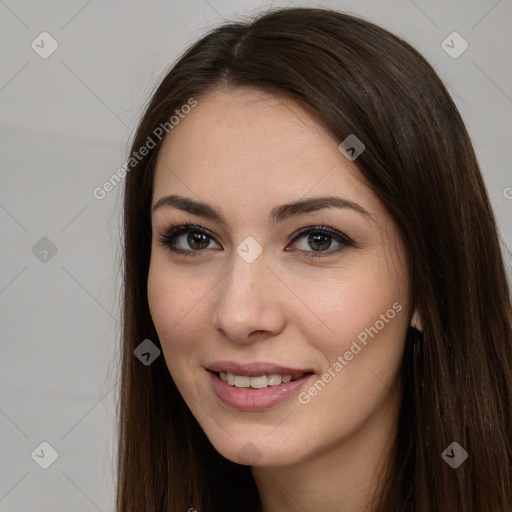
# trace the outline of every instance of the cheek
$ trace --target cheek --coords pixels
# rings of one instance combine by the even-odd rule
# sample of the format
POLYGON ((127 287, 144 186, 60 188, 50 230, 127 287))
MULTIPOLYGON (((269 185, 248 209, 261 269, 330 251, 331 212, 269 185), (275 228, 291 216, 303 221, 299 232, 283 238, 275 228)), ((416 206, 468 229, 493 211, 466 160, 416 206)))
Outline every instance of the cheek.
POLYGON ((194 353, 195 349, 194 340, 200 340, 199 333, 201 326, 205 324, 198 319, 201 314, 201 298, 203 294, 199 293, 189 286, 187 282, 158 263, 152 261, 149 269, 147 289, 149 309, 162 346, 164 356, 171 371, 174 371, 184 366, 181 362, 184 356, 194 353))
POLYGON ((366 395, 371 396, 382 387, 378 384, 383 383, 385 387, 390 386, 397 376, 398 368, 402 357, 407 330, 407 296, 388 289, 369 289, 346 306, 346 311, 353 319, 345 326, 339 321, 339 328, 344 330, 343 344, 337 347, 337 354, 331 353, 331 360, 339 360, 338 356, 342 356, 343 371, 346 379, 360 391, 356 395, 366 395))
MULTIPOLYGON (((311 318, 320 330, 314 338, 317 348, 332 360, 350 348, 351 343, 362 333, 361 338, 364 342, 364 333, 378 322, 377 328, 383 334, 389 332, 392 325, 400 331, 406 314, 399 314, 396 309, 406 310, 406 290, 399 285, 398 276, 393 273, 393 269, 379 264, 378 258, 366 258, 357 262, 352 262, 340 271, 317 273, 314 278, 302 279, 295 277, 293 283, 294 292, 307 307, 297 318, 311 318), (393 308, 393 303, 399 303, 400 307, 393 308), (383 314, 385 320, 380 320, 383 314)), ((312 332, 309 332, 307 338, 311 339, 312 332)))
MULTIPOLYGON (((152 261, 149 270, 147 288, 149 309, 154 323, 159 335, 172 327, 177 320, 176 311, 176 307, 181 301, 177 300, 177 292, 178 286, 174 283, 161 271, 161 267, 152 261)), ((161 339, 162 343, 165 340, 161 339)))
POLYGON ((314 304, 314 311, 329 330, 327 336, 312 336, 311 330, 307 337, 323 355, 324 365, 321 370, 327 384, 325 388, 320 382, 315 389, 305 390, 307 395, 303 395, 303 403, 315 402, 312 408, 320 410, 328 404, 338 404, 345 413, 341 413, 337 421, 344 422, 350 421, 344 415, 348 410, 363 416, 378 405, 396 378, 402 357, 407 329, 407 315, 408 307, 407 288, 401 285, 400 274, 395 271, 395 265, 382 264, 379 257, 358 261, 357 266, 344 269, 343 276, 327 276, 316 283, 315 290, 323 292, 314 294, 311 289, 304 287, 300 291, 310 304, 314 304))
MULTIPOLYGON (((309 338, 324 357, 325 364, 321 369, 321 374, 298 397, 308 414, 308 418, 330 417, 332 421, 326 422, 321 427, 315 426, 316 432, 313 443, 339 436, 341 431, 346 435, 361 427, 386 401, 398 375, 407 329, 407 311, 406 296, 389 287, 376 286, 375 282, 358 279, 332 291, 326 301, 318 306, 318 311, 323 313, 322 318, 333 332, 326 338, 309 338)), ((305 419, 306 430, 312 420, 305 419)))
POLYGON ((343 340, 355 339, 359 336, 360 340, 364 342, 364 335, 358 336, 371 329, 375 328, 379 331, 388 331, 390 326, 397 323, 396 319, 401 318, 397 310, 403 310, 403 298, 400 294, 394 293, 390 290, 378 289, 374 287, 366 288, 358 287, 354 290, 346 289, 339 291, 337 296, 331 299, 325 313, 332 329, 336 334, 340 334, 343 340))

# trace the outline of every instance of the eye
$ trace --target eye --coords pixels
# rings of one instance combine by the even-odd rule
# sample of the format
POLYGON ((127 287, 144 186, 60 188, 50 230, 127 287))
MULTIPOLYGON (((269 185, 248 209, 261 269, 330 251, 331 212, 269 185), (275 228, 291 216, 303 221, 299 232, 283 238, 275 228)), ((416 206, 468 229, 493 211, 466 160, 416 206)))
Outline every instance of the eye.
MULTIPOLYGON (((339 252, 346 247, 354 245, 353 240, 343 233, 335 229, 328 226, 320 225, 322 226, 311 226, 302 228, 291 236, 290 240, 294 243, 303 238, 302 247, 298 250, 307 257, 321 257, 331 255, 339 252), (338 244, 336 248, 332 250, 333 241, 338 244), (308 250, 309 247, 314 250, 308 250)), ((162 245, 167 247, 171 252, 181 254, 187 256, 196 256, 201 252, 209 248, 211 242, 216 243, 213 236, 210 231, 203 226, 185 223, 180 225, 176 224, 171 224, 160 236, 161 238, 157 241, 162 245)), ((290 251, 287 247, 285 250, 290 251)))
POLYGON ((160 233, 159 243, 164 246, 168 247, 171 252, 182 254, 188 256, 196 256, 201 251, 208 248, 210 243, 213 239, 211 233, 204 227, 200 225, 195 225, 186 223, 181 225, 174 224, 168 227, 164 233, 160 233))
POLYGON ((343 233, 333 228, 323 225, 319 226, 311 226, 302 228, 291 237, 292 243, 303 238, 302 246, 299 250, 304 253, 306 257, 322 257, 338 253, 346 247, 353 246, 354 244, 353 240, 343 233), (333 246, 333 241, 339 245, 333 250, 327 251, 333 246), (308 248, 314 249, 312 252, 308 248))

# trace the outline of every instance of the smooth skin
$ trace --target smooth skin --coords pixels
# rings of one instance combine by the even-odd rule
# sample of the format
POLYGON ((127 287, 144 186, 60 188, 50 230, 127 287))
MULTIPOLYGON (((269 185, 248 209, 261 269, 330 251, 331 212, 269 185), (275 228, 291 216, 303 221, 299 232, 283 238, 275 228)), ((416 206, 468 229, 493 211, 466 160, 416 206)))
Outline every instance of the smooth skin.
POLYGON ((198 98, 198 104, 166 137, 158 159, 154 182, 153 207, 162 197, 174 194, 200 201, 222 212, 226 224, 167 205, 152 211, 153 240, 148 283, 149 306, 170 374, 189 407, 215 448, 227 459, 244 464, 243 454, 250 442, 257 451, 252 469, 266 512, 314 510, 356 512, 368 510, 371 496, 382 484, 381 470, 389 459, 391 444, 396 435, 401 395, 399 372, 411 312, 404 246, 392 217, 365 183, 361 172, 338 150, 339 143, 311 113, 287 97, 271 95, 257 90, 222 88, 198 98), (240 411, 223 404, 212 390, 206 366, 214 361, 231 360, 242 362, 264 361, 300 369, 311 368, 317 381, 349 348, 360 333, 373 325, 396 303, 402 308, 306 405, 295 397, 265 411, 240 411), (324 208, 269 224, 269 212, 277 206, 302 199, 335 195, 356 204, 370 215, 348 208, 324 208), (177 236, 173 244, 195 256, 179 254, 160 242, 170 222, 200 224, 211 232, 211 237, 187 239, 187 234, 177 236), (292 236, 303 227, 329 226, 353 240, 353 245, 344 245, 329 236, 304 234, 294 241, 292 236), (250 264, 235 251, 249 235, 262 247, 262 253, 250 264))

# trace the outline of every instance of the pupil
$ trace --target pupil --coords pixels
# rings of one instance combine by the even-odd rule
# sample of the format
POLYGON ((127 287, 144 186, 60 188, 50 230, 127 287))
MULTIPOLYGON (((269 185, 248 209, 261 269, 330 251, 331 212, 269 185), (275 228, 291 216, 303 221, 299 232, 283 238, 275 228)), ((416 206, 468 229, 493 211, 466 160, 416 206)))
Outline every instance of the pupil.
POLYGON ((187 237, 187 241, 192 248, 197 250, 198 249, 207 248, 208 244, 207 236, 201 233, 189 233, 187 237), (198 243, 201 247, 195 247, 194 244, 198 243))
MULTIPOLYGON (((316 249, 327 249, 330 245, 330 235, 322 234, 311 234, 308 238, 308 242, 311 244, 315 244, 317 245, 316 249), (322 240, 323 238, 323 242, 322 244, 322 240)), ((312 248, 315 249, 314 245, 311 245, 312 248)))

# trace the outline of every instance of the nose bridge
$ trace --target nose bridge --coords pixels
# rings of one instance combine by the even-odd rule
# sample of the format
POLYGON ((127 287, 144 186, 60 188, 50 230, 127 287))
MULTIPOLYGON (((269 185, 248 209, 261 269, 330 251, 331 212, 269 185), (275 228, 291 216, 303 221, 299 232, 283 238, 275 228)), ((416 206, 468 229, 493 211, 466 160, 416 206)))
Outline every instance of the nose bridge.
MULTIPOLYGON (((222 281, 220 294, 216 303, 213 317, 214 327, 223 331, 231 338, 238 341, 246 341, 252 331, 269 331, 276 334, 282 327, 283 318, 279 303, 268 281, 272 274, 268 268, 263 254, 258 255, 255 259, 245 258, 243 254, 234 254, 232 268, 222 281)), ((242 243, 239 248, 244 248, 242 243)))
POLYGON ((261 255, 253 261, 249 262, 237 254, 233 258, 233 264, 225 282, 222 295, 225 300, 226 305, 230 306, 229 302, 233 301, 237 305, 240 313, 248 307, 253 309, 265 301, 265 289, 264 285, 266 281, 266 262, 263 256, 261 255))

